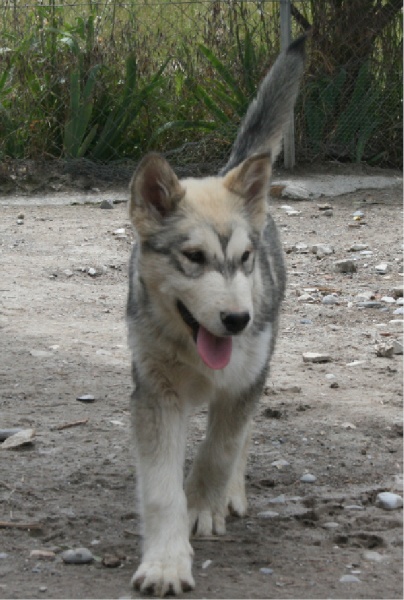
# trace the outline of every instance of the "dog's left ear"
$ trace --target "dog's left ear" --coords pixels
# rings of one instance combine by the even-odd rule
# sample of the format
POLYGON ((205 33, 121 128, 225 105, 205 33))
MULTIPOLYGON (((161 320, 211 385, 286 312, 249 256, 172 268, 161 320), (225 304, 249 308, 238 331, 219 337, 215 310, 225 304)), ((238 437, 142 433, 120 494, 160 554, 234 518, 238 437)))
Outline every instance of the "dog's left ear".
POLYGON ((267 197, 269 192, 272 167, 271 157, 269 153, 265 153, 252 156, 230 171, 225 176, 223 182, 224 186, 230 191, 240 196, 244 199, 247 210, 259 228, 265 220, 266 211, 267 197))
POLYGON ((148 217, 155 221, 160 222, 172 212, 176 207, 180 199, 184 196, 185 192, 180 183, 177 177, 166 160, 160 155, 156 153, 150 153, 141 160, 130 184, 131 197, 129 213, 132 221, 136 226, 139 219, 143 220, 148 217))

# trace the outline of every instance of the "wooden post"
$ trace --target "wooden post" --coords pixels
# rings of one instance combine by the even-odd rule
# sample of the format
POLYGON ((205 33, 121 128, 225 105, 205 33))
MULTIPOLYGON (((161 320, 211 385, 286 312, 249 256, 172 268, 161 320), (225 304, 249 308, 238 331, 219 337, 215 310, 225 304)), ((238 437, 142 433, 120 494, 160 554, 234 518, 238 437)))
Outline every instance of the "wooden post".
MULTIPOLYGON (((294 118, 294 111, 292 111, 291 119, 285 128, 284 135, 284 143, 283 147, 284 151, 284 167, 287 169, 292 169, 295 165, 295 141, 294 118)), ((280 0, 280 22, 281 50, 286 50, 291 41, 291 4, 290 0, 280 0)))

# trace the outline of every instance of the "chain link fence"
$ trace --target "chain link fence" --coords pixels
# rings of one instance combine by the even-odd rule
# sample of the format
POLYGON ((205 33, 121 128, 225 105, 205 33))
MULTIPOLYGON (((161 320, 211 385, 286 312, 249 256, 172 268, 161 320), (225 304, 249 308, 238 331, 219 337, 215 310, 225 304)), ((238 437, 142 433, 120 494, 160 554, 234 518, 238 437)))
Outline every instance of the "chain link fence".
MULTIPOLYGON (((280 51, 280 3, 287 0, 135 0, 127 1, 111 0, 79 2, 72 0, 0 0, 0 187, 9 161, 36 161, 58 159, 74 171, 91 163, 99 176, 104 172, 100 165, 112 165, 120 178, 123 169, 151 149, 165 153, 175 164, 186 171, 192 165, 193 172, 214 172, 225 161, 239 123, 261 79, 280 51)), ((307 67, 295 114, 296 162, 335 160, 401 167, 402 161, 402 0, 302 0, 291 3, 291 30, 293 38, 311 27, 307 67)))

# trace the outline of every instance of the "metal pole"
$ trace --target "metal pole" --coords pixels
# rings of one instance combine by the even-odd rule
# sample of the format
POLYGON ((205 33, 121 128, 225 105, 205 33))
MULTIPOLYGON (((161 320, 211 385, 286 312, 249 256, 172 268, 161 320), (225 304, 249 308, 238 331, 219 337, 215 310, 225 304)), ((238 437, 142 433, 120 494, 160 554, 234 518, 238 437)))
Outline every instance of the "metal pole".
MULTIPOLYGON (((281 46, 281 50, 286 50, 291 41, 291 0, 280 0, 280 26, 281 46)), ((295 165, 295 141, 294 118, 294 111, 292 111, 291 118, 284 131, 284 167, 287 169, 292 169, 295 165)))

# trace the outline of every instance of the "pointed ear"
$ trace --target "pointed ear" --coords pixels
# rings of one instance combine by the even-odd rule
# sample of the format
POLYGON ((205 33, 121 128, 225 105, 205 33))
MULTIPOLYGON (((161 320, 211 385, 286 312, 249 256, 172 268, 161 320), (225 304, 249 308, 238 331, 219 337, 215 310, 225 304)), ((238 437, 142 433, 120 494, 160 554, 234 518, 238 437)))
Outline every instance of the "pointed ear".
POLYGON ((240 196, 244 199, 246 207, 253 219, 257 221, 257 226, 261 227, 265 219, 267 198, 270 186, 270 179, 272 168, 271 157, 269 153, 265 153, 252 156, 230 171, 225 176, 223 182, 224 186, 230 191, 240 196))
POLYGON ((129 212, 132 222, 136 225, 138 213, 142 221, 146 218, 150 218, 156 222, 160 222, 172 212, 174 211, 178 203, 185 193, 177 177, 166 160, 160 155, 156 153, 150 153, 144 157, 138 166, 130 184, 131 195, 129 212))

